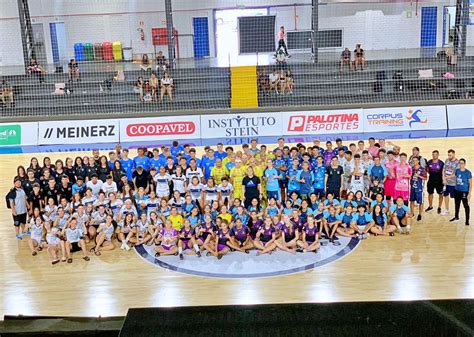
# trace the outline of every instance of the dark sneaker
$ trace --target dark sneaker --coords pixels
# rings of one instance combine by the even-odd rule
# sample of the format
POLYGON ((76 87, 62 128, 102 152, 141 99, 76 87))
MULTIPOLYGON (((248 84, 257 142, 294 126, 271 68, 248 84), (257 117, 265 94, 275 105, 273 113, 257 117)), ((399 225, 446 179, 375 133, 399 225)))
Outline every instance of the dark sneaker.
POLYGON ((179 256, 180 260, 184 260, 184 258, 183 254, 179 254, 179 256))
POLYGON ((201 257, 201 252, 199 251, 197 251, 196 254, 198 257, 201 257))
POLYGON ((421 221, 422 220, 422 216, 419 214, 418 213, 417 220, 417 221, 421 221))
POLYGON ((295 252, 302 253, 303 253, 303 249, 299 248, 295 250, 297 251, 295 252))
POLYGON ((441 214, 441 208, 437 208, 437 214, 441 214))
POLYGON ((459 220, 460 219, 455 217, 451 219, 450 218, 449 222, 458 222, 459 220))
POLYGON ((433 207, 429 206, 431 207, 426 208, 425 211, 426 212, 428 213, 429 212, 433 210, 433 207))
POLYGON ((465 223, 466 226, 469 226, 470 224, 467 220, 465 223))

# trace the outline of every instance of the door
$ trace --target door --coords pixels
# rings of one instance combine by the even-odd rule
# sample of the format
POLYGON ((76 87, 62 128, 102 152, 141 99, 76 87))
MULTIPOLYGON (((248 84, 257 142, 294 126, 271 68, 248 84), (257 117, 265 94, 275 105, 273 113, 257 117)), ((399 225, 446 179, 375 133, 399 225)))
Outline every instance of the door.
POLYGON ((47 63, 46 52, 45 48, 44 31, 43 24, 41 23, 32 24, 33 37, 34 41, 34 48, 36 55, 37 62, 41 65, 45 66, 47 63))
POLYGON ((206 17, 197 17, 193 18, 194 40, 194 56, 197 58, 208 56, 210 55, 209 48, 209 39, 208 18, 206 17))
POLYGON ((422 48, 422 57, 430 57, 434 56, 436 52, 437 32, 437 7, 422 7, 421 16, 421 32, 420 45, 422 48))
POLYGON ((68 59, 67 50, 65 27, 64 23, 61 22, 57 23, 50 23, 50 30, 51 44, 53 59, 54 64, 60 64, 67 63, 67 57, 68 59))

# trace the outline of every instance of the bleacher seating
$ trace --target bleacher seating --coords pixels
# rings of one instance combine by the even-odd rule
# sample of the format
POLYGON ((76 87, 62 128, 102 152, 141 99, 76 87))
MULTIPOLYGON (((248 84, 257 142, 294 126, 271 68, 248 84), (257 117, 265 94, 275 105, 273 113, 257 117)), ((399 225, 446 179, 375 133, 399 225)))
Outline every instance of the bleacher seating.
MULTIPOLYGON (((139 101, 137 94, 133 92, 133 84, 140 75, 148 77, 134 65, 129 64, 125 71, 125 81, 115 82, 111 80, 122 65, 118 63, 112 67, 100 68, 100 63, 95 66, 81 64, 81 81, 68 84, 68 88, 72 91, 70 95, 52 95, 55 83, 67 83, 67 73, 48 73, 45 77, 45 83, 40 84, 36 77, 29 75, 13 75, 1 77, 14 87, 15 103, 14 107, 0 107, 0 115, 6 117, 88 114, 135 113, 142 112, 168 113, 172 111, 224 109, 230 108, 230 68, 188 68, 172 69, 171 74, 175 83, 174 93, 175 101, 170 102, 166 96, 164 102, 146 103, 139 101), (111 89, 107 90, 106 80, 112 81, 111 89)), ((445 59, 431 58, 419 58, 392 60, 376 60, 368 61, 368 68, 363 71, 352 72, 346 67, 341 73, 337 61, 325 61, 317 64, 289 62, 288 67, 292 70, 296 86, 293 94, 282 97, 259 95, 259 107, 276 107, 310 105, 325 106, 337 106, 379 103, 425 101, 439 101, 470 98, 474 91, 474 57, 468 56, 461 59, 457 66, 448 66, 445 59), (418 79, 419 69, 433 69, 434 79, 418 79), (403 72, 403 91, 398 90, 396 85, 399 80, 392 79, 394 73, 399 70, 403 72), (448 80, 441 77, 447 70, 455 75, 455 79, 448 80), (379 71, 385 71, 385 75, 377 79, 379 71), (373 87, 377 81, 378 91, 373 87)), ((258 67, 266 67, 269 72, 277 66, 271 65, 258 67)))

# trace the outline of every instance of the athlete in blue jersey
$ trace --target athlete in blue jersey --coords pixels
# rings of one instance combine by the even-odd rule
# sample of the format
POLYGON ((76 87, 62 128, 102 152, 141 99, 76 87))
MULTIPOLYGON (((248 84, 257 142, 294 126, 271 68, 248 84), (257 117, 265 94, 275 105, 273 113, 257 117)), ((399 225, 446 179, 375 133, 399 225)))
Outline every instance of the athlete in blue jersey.
POLYGON ((339 235, 347 237, 354 237, 355 235, 355 231, 352 225, 354 221, 353 207, 349 204, 345 207, 345 211, 343 213, 339 214, 339 217, 341 222, 336 231, 339 235))
POLYGON ((336 208, 332 206, 330 208, 322 213, 324 214, 323 221, 323 226, 326 233, 330 242, 334 245, 340 245, 340 242, 338 240, 337 236, 335 234, 341 222, 341 218, 340 217, 336 212, 336 208))
POLYGON ((264 177, 266 184, 267 198, 269 199, 273 198, 277 200, 281 200, 280 195, 280 187, 279 180, 283 178, 278 169, 273 166, 273 162, 270 158, 267 161, 267 167, 264 172, 264 177))
POLYGON ((368 231, 369 231, 372 220, 372 218, 371 214, 366 212, 367 209, 365 205, 361 205, 357 206, 357 211, 354 215, 353 218, 352 227, 357 234, 360 239, 364 239, 368 238, 368 231))
POLYGON ((142 148, 137 149, 138 155, 133 159, 135 167, 142 166, 145 171, 148 172, 149 170, 149 159, 144 153, 144 149, 142 148))
POLYGON ((396 227, 394 225, 388 224, 386 214, 383 213, 382 208, 380 205, 376 205, 373 210, 372 215, 372 224, 370 228, 370 232, 377 236, 378 235, 387 235, 394 236, 394 232, 396 231, 396 227))
POLYGON ((288 188, 288 194, 292 194, 290 193, 295 192, 299 193, 300 189, 300 184, 297 180, 296 178, 299 171, 299 161, 297 158, 293 158, 295 159, 292 159, 291 167, 287 170, 287 177, 288 185, 287 190, 288 188))
POLYGON ((230 235, 231 237, 227 244, 231 249, 248 254, 249 250, 253 248, 253 243, 250 234, 250 230, 248 226, 244 226, 241 220, 237 219, 234 226, 232 227, 230 235))
POLYGON ((318 156, 317 161, 315 166, 313 166, 313 174, 314 178, 313 187, 313 193, 315 193, 319 199, 321 199, 326 196, 325 195, 325 183, 326 167, 324 164, 324 160, 322 156, 318 156))
POLYGON ((311 193, 313 188, 314 178, 313 172, 309 170, 309 163, 305 161, 305 162, 302 163, 302 170, 299 171, 297 175, 297 180, 300 184, 300 195, 301 199, 308 198, 310 193, 311 193))
POLYGON ((390 207, 389 214, 390 223, 396 226, 397 230, 401 233, 409 234, 411 228, 409 220, 412 216, 408 207, 404 203, 403 198, 398 197, 395 204, 390 207))
POLYGON ((416 156, 412 157, 413 164, 412 171, 412 175, 410 181, 410 195, 409 199, 410 203, 410 212, 414 215, 415 206, 415 202, 418 203, 419 212, 417 217, 417 221, 420 221, 422 219, 423 207, 423 197, 424 183, 427 179, 427 173, 425 169, 420 164, 420 157, 416 156))
POLYGON ((208 154, 208 156, 204 157, 203 158, 201 162, 201 167, 204 172, 204 174, 206 181, 211 175, 211 171, 214 166, 215 166, 216 162, 216 158, 214 155, 214 151, 211 149, 209 149, 208 154))
POLYGON ((135 168, 135 162, 131 159, 128 158, 128 153, 129 153, 128 149, 124 149, 122 152, 122 157, 120 161, 122 168, 127 176, 128 181, 132 181, 133 177, 133 172, 135 168))
POLYGON ((368 177, 371 184, 373 187, 374 179, 378 179, 378 182, 384 183, 388 175, 388 171, 386 167, 382 164, 379 157, 375 157, 374 159, 374 163, 368 167, 367 172, 368 177))

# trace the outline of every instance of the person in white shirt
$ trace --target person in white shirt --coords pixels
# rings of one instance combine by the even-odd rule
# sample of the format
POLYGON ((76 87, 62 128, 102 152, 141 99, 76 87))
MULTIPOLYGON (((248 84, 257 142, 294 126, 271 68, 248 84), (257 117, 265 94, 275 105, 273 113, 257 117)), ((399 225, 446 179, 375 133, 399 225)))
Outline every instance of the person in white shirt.
POLYGON ((166 168, 162 165, 160 168, 160 173, 155 176, 154 179, 157 185, 156 186, 156 195, 161 198, 164 198, 168 200, 170 195, 170 186, 171 176, 166 172, 166 168))
POLYGON ((160 96, 161 101, 163 101, 163 100, 165 93, 167 93, 171 101, 173 100, 172 96, 173 84, 173 80, 169 75, 167 72, 165 72, 160 82, 161 89, 160 96))
POLYGON ((273 88, 278 96, 279 93, 278 90, 279 79, 279 75, 277 70, 274 70, 273 72, 269 74, 269 82, 270 88, 269 87, 269 92, 270 94, 273 88))
POLYGON ((105 192, 106 196, 107 195, 112 192, 114 192, 114 193, 118 191, 116 182, 113 181, 113 177, 110 175, 109 174, 106 178, 106 182, 102 184, 101 190, 105 192))
POLYGON ((350 171, 351 177, 350 184, 350 188, 349 188, 351 192, 355 193, 358 191, 362 191, 362 193, 365 193, 364 180, 364 168, 361 162, 359 154, 355 154, 354 157, 353 161, 350 165, 350 171))
POLYGON ((196 160, 194 159, 190 159, 189 164, 190 165, 186 170, 186 177, 188 182, 188 186, 191 183, 192 179, 194 176, 198 177, 199 182, 202 182, 204 175, 201 168, 196 166, 196 160))
POLYGON ((101 180, 98 180, 98 175, 96 174, 92 174, 91 179, 88 183, 87 181, 86 187, 91 189, 94 196, 98 196, 99 193, 102 187, 103 183, 101 180))

